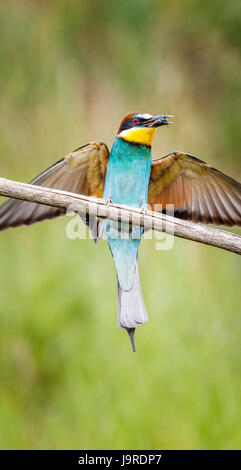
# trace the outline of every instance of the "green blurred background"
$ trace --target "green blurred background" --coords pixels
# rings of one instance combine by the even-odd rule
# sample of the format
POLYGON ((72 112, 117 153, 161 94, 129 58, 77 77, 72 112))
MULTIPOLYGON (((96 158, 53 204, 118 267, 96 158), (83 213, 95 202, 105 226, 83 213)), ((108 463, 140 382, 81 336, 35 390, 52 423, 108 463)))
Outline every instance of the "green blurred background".
MULTIPOLYGON (((136 332, 137 354, 132 354, 127 335, 116 327, 116 273, 105 241, 95 247, 91 241, 68 240, 65 233, 67 219, 62 219, 3 232, 0 241, 0 448, 78 449, 241 448, 241 345, 240 260, 237 255, 176 238, 172 251, 155 251, 154 241, 143 241, 140 250, 140 262, 143 290, 150 321, 136 332)), ((241 179, 240 149, 241 91, 241 4, 239 0, 164 1, 160 0, 95 0, 85 1, 41 0, 13 1, 0 3, 0 175, 21 181, 28 181, 59 158, 85 142, 101 139, 110 146, 122 117, 129 112, 168 113, 175 115, 175 126, 157 132, 152 154, 157 157, 176 149, 191 152, 237 179, 241 179)))

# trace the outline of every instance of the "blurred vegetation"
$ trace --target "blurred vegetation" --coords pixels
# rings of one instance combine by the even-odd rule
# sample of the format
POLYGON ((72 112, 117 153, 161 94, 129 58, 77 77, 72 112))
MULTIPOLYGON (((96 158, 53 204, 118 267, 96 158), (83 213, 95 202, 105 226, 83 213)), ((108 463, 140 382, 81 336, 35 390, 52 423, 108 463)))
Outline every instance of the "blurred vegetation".
MULTIPOLYGON (((155 252, 154 241, 143 241, 139 252, 143 291, 151 321, 137 331, 137 355, 132 355, 126 334, 116 328, 116 273, 105 241, 96 248, 91 241, 70 241, 65 236, 66 218, 2 233, 0 239, 0 404, 0 448, 156 449, 161 448, 241 448, 241 354, 240 261, 238 256, 182 240, 175 240, 174 250, 155 252)), ((103 139, 110 147, 121 117, 130 112, 169 113, 175 115, 175 127, 158 131, 153 151, 158 156, 177 149, 193 153, 234 177, 241 179, 240 153, 241 89, 241 3, 237 0, 187 0, 167 2, 160 0, 85 1, 43 0, 13 1, 0 3, 0 175, 22 181, 28 181, 63 155, 89 140, 103 139)))

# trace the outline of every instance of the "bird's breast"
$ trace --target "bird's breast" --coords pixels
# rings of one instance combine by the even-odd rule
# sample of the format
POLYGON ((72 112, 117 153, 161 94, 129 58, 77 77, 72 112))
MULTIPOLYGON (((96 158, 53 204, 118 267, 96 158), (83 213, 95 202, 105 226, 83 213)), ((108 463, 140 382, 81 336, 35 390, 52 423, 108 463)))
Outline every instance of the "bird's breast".
POLYGON ((123 143, 121 147, 119 145, 117 148, 113 147, 108 164, 107 171, 105 189, 105 197, 109 197, 115 202, 121 204, 134 205, 138 207, 141 207, 147 203, 147 194, 150 176, 151 160, 151 152, 150 148, 142 148, 125 143, 123 143))

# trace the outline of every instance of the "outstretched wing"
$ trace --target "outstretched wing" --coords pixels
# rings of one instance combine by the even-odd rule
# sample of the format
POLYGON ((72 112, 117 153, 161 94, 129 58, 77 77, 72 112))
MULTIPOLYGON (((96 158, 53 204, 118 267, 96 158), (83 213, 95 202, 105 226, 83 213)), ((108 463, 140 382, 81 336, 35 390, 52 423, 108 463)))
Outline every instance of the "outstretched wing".
MULTIPOLYGON (((107 146, 103 143, 99 142, 92 142, 77 149, 62 159, 46 170, 33 180, 31 184, 59 189, 89 196, 102 197, 104 189, 105 176, 109 153, 107 146)), ((12 227, 16 227, 20 225, 30 225, 36 222, 54 218, 65 214, 66 210, 40 204, 18 200, 10 199, 0 206, 0 231, 12 227)), ((90 219, 86 222, 89 226, 90 219)))
POLYGON ((162 210, 168 212, 167 204, 174 204, 174 215, 182 219, 186 219, 207 224, 224 225, 230 226, 237 225, 241 226, 241 184, 230 177, 209 166, 208 164, 189 154, 178 152, 173 152, 165 157, 152 161, 151 173, 149 185, 148 201, 152 210, 155 210, 155 205, 162 204, 162 210))

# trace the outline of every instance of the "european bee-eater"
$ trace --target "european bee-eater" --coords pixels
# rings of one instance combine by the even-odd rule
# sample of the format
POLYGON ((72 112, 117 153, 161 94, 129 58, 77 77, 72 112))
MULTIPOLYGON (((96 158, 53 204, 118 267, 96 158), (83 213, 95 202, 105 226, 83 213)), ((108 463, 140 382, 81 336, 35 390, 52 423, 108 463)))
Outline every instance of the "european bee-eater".
MULTIPOLYGON (((164 212, 168 205, 173 204, 175 217, 210 224, 232 226, 241 224, 241 184, 230 177, 213 168, 193 155, 180 152, 173 152, 156 160, 151 160, 151 146, 157 127, 169 124, 167 115, 134 114, 126 115, 121 123, 110 154, 106 145, 101 142, 92 142, 79 148, 56 163, 33 180, 32 184, 60 189, 89 196, 102 197, 115 203, 132 205, 144 209, 147 205, 154 211, 156 205, 161 205, 164 212)), ((124 223, 97 220, 97 232, 94 236, 95 242, 101 234, 106 236, 116 266, 118 283, 118 326, 127 330, 131 340, 133 351, 135 351, 134 336, 135 328, 148 320, 142 295, 138 267, 138 249, 143 231, 142 227, 126 227, 124 223), (124 237, 117 236, 124 230, 124 237)), ((43 205, 11 199, 0 206, 0 230, 24 224, 28 225, 65 214, 65 210, 43 205)), ((92 229, 94 217, 87 217, 86 223, 92 229)))

